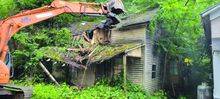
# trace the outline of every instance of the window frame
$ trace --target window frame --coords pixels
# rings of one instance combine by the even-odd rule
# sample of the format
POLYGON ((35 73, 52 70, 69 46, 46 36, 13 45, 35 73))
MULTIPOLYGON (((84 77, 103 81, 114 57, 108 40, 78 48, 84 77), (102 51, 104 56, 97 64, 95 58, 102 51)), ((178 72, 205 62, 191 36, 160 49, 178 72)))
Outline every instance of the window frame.
POLYGON ((151 71, 152 69, 151 78, 153 79, 157 78, 156 75, 157 67, 154 63, 152 66, 152 67, 151 71))

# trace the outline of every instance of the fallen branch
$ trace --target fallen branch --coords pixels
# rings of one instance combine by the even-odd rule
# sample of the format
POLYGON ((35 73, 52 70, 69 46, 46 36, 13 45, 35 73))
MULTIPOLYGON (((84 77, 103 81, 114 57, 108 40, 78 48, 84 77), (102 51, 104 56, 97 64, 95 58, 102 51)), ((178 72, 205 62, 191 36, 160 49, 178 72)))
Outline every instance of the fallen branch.
POLYGON ((60 86, 60 85, 55 79, 52 75, 51 73, 50 75, 50 73, 42 63, 41 62, 39 63, 41 67, 44 71, 49 77, 56 85, 60 86))
POLYGON ((75 67, 79 69, 83 69, 82 68, 86 69, 86 66, 82 65, 70 60, 66 60, 65 63, 69 64, 71 66, 75 67))
POLYGON ((88 41, 91 45, 91 40, 84 34, 81 35, 86 39, 87 43, 88 41))
POLYGON ((88 56, 88 61, 87 59, 86 67, 84 71, 82 79, 80 85, 80 87, 82 87, 82 83, 83 84, 86 73, 87 68, 90 62, 92 54, 96 51, 98 47, 96 47, 88 56))

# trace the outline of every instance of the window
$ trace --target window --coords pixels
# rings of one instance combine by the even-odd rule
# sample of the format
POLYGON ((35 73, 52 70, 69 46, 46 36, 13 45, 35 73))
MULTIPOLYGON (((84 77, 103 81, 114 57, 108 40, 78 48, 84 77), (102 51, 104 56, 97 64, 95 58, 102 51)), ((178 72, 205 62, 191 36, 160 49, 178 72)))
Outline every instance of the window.
POLYGON ((156 78, 156 65, 152 65, 152 79, 156 78))

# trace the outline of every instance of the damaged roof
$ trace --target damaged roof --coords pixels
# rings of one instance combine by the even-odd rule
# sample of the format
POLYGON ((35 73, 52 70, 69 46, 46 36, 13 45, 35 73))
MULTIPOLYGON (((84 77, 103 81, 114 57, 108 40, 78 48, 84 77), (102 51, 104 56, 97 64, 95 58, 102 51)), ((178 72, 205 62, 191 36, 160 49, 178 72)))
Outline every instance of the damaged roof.
MULTIPOLYGON (((158 12, 159 8, 156 8, 151 10, 144 12, 146 13, 138 13, 127 16, 126 16, 120 20, 123 20, 118 24, 117 24, 115 29, 121 30, 122 29, 126 29, 131 26, 139 25, 143 25, 146 24, 146 23, 151 21, 156 14, 158 12)), ((100 23, 102 21, 100 20, 99 20, 95 22, 83 22, 75 24, 73 24, 70 26, 70 30, 75 34, 79 34, 94 27, 100 23)))
POLYGON ((82 32, 86 32, 85 31, 90 29, 96 26, 96 24, 97 26, 99 22, 82 22, 80 23, 72 24, 69 29, 70 29, 73 34, 81 34, 82 32))
MULTIPOLYGON (((140 43, 138 44, 130 44, 110 45, 92 45, 88 44, 88 42, 83 41, 81 45, 80 46, 82 47, 76 46, 72 46, 72 48, 59 48, 55 47, 53 48, 49 48, 45 49, 43 57, 54 59, 54 60, 63 62, 70 65, 75 65, 75 67, 79 67, 82 65, 86 65, 88 62, 89 60, 89 64, 98 63, 100 63, 106 60, 108 60, 118 55, 127 53, 130 51, 141 47, 144 46, 144 45, 140 43), (66 50, 69 49, 71 50, 66 50)), ((126 18, 123 18, 121 23, 117 25, 116 29, 126 28, 127 27, 135 25, 140 25, 145 24, 153 19, 159 9, 158 8, 150 11, 147 11, 147 13, 138 14, 125 17, 126 18)), ((99 22, 82 22, 80 23, 71 25, 70 30, 75 34, 81 34, 81 33, 94 27, 99 22)))
POLYGON ((108 60, 120 54, 124 54, 130 51, 138 48, 144 46, 143 44, 125 44, 121 45, 116 45, 110 49, 105 49, 107 50, 102 51, 98 54, 93 57, 91 63, 95 63, 97 62, 99 63, 105 60, 108 60))
POLYGON ((63 62, 67 64, 72 65, 76 67, 80 68, 80 66, 85 67, 82 65, 86 65, 87 60, 88 62, 89 60, 89 64, 98 63, 100 63, 106 60, 108 60, 118 55, 127 53, 128 52, 137 48, 144 46, 143 44, 125 44, 121 45, 97 45, 90 48, 93 50, 84 53, 82 54, 86 54, 84 56, 80 56, 78 55, 83 53, 78 51, 80 50, 75 50, 75 49, 70 51, 65 48, 63 48, 53 47, 44 49, 44 53, 43 57, 53 59, 53 60, 63 62), (86 62, 84 62, 85 60, 86 62))
POLYGON ((122 22, 117 25, 116 29, 120 29, 118 30, 131 26, 144 24, 152 20, 153 18, 156 14, 159 9, 160 8, 155 8, 157 9, 153 9, 149 11, 148 11, 145 13, 139 13, 128 16, 122 19, 122 22))

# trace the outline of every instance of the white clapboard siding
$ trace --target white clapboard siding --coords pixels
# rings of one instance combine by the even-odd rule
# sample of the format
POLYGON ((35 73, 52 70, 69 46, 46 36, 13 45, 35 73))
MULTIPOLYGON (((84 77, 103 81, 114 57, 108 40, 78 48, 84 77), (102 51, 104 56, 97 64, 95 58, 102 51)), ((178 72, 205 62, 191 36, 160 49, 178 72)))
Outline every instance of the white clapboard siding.
POLYGON ((134 28, 127 30, 122 31, 114 30, 112 33, 111 39, 113 44, 121 44, 132 43, 136 43, 140 44, 141 43, 146 45, 142 47, 141 48, 141 57, 131 57, 135 55, 131 54, 133 55, 128 54, 127 61, 127 76, 130 81, 136 84, 143 86, 147 91, 152 92, 156 90, 158 90, 159 86, 159 58, 153 55, 153 43, 150 37, 149 31, 146 31, 146 24, 145 27, 134 28), (152 65, 156 65, 156 78, 152 79, 152 65))
POLYGON ((145 49, 145 64, 144 68, 145 66, 144 73, 144 86, 147 91, 151 92, 157 90, 159 87, 159 78, 160 80, 159 73, 159 57, 158 57, 154 55, 153 54, 153 41, 152 41, 149 33, 147 31, 146 33, 145 49), (152 80, 152 65, 156 65, 156 78, 153 78, 152 80))
POLYGON ((119 44, 130 43, 134 43, 143 42, 145 39, 145 30, 147 29, 143 28, 139 28, 137 29, 127 30, 121 31, 115 30, 113 31, 111 36, 111 40, 113 44, 119 44))
MULTIPOLYGON (((144 54, 141 55, 143 56, 139 58, 135 57, 127 57, 127 76, 130 81, 136 84, 143 86, 143 79, 144 63, 144 54)), ((141 51, 143 54, 144 49, 143 47, 141 51)))
MULTIPOLYGON (((218 17, 212 20, 211 21, 211 28, 212 34, 212 38, 220 38, 220 27, 219 29, 220 25, 220 16, 218 17)), ((219 14, 220 15, 220 9, 219 11, 219 14)))

